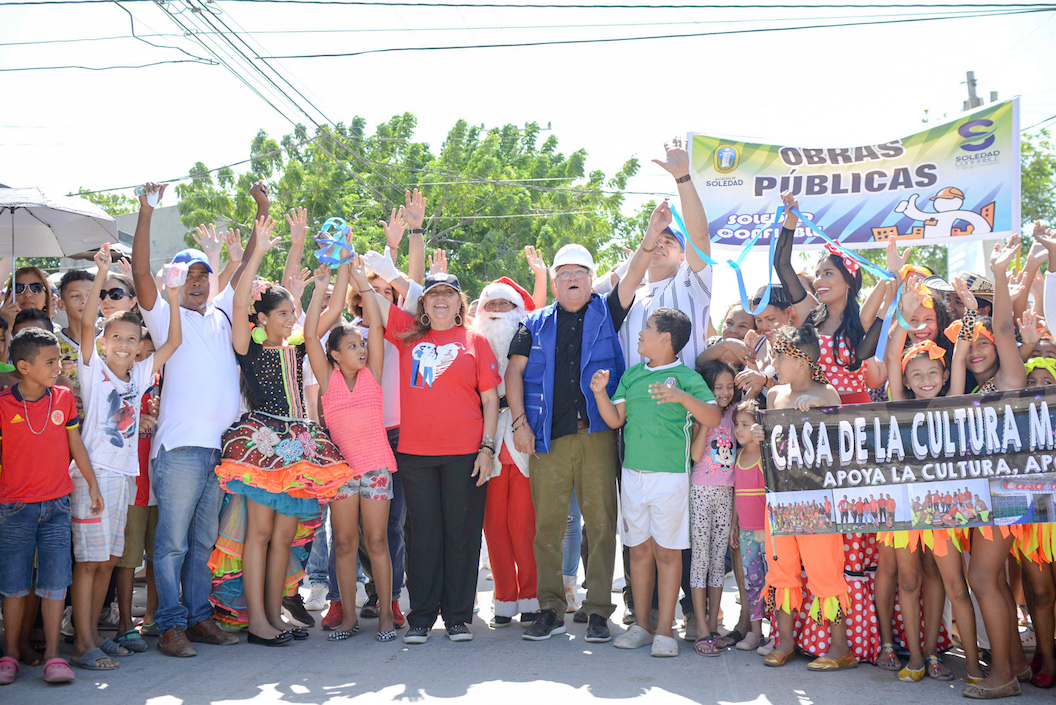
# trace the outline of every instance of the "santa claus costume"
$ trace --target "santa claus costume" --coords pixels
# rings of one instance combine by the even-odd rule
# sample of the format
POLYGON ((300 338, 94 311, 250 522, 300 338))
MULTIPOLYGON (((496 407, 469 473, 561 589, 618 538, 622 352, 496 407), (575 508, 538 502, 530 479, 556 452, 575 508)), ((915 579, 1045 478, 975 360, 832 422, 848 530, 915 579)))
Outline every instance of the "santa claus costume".
MULTIPOLYGON (((487 484, 484 530, 494 582, 494 619, 490 625, 496 628, 508 626, 519 612, 522 622, 533 622, 540 608, 537 598, 537 575, 533 547, 535 532, 535 517, 528 477, 528 456, 516 450, 513 443, 513 418, 506 403, 504 382, 498 387, 500 410, 496 435, 496 446, 499 450, 494 459, 494 470, 487 484)), ((486 286, 481 292, 473 328, 488 339, 498 363, 500 375, 504 375, 508 364, 509 345, 521 322, 535 306, 528 292, 509 278, 503 277, 486 286), (513 309, 488 311, 488 303, 501 301, 511 304, 513 309)))

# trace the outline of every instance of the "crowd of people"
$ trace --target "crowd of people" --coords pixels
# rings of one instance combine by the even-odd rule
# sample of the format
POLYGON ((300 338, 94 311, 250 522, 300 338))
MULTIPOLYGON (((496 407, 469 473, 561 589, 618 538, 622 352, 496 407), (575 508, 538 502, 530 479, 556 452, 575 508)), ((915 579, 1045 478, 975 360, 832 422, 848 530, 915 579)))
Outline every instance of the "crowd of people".
MULTIPOLYGON (((113 261, 106 246, 94 257, 98 272, 66 271, 53 294, 47 275, 32 266, 16 269, 6 287, 0 415, 0 579, 5 637, 0 683, 13 683, 23 665, 40 665, 49 684, 73 681, 72 665, 94 671, 118 669, 121 657, 147 649, 147 635, 166 656, 194 657, 197 644, 235 645, 242 627, 250 644, 279 648, 312 637, 313 611, 328 607, 320 625, 334 643, 359 634, 363 618, 377 618, 376 640, 425 644, 439 616, 451 641, 471 641, 483 535, 494 580, 493 630, 521 622, 523 639, 541 642, 564 632, 566 615, 586 623, 585 641, 677 657, 676 608, 683 594, 681 634, 701 656, 756 650, 772 668, 809 653, 811 671, 836 671, 870 662, 907 682, 954 678, 940 654, 949 643, 942 612, 948 597, 967 669, 966 697, 995 698, 1056 684, 1053 537, 1042 524, 969 530, 956 526, 904 532, 824 534, 810 528, 833 520, 884 528, 893 509, 890 496, 768 508, 787 533, 772 536, 766 502, 759 410, 818 407, 1010 390, 1056 383, 1056 348, 1043 314, 1056 303, 1056 280, 1038 270, 1056 251, 1056 234, 1038 225, 1022 272, 1009 271, 1021 248, 1018 235, 994 248, 988 273, 966 273, 947 282, 889 243, 887 268, 899 276, 866 292, 859 260, 829 245, 809 272, 797 272, 791 261, 798 220, 791 210, 780 225, 774 267, 780 284, 755 294, 752 314, 735 304, 712 326, 709 228, 682 143, 676 139, 656 163, 670 174, 678 191, 684 233, 666 201, 655 208, 636 250, 612 272, 598 273, 592 253, 576 243, 560 247, 548 268, 535 248, 526 248, 533 292, 506 276, 487 284, 472 303, 440 253, 425 255, 426 199, 414 190, 384 224, 385 250, 356 256, 341 227, 328 231, 314 272, 302 268, 309 214, 299 207, 288 214, 289 250, 280 282, 257 276, 266 254, 281 243, 264 184, 249 191, 258 208, 250 235, 198 228, 199 249, 184 249, 161 274, 151 270, 151 200, 166 188, 150 182, 143 187, 130 267, 113 261), (610 623, 617 534, 624 548, 626 630, 613 639, 610 623), (729 560, 742 596, 735 629, 720 633, 720 602, 729 560), (148 612, 137 626, 130 615, 135 570, 146 565, 148 612), (1038 639, 1033 661, 1027 660, 1017 628, 1024 603, 1038 639), (115 593, 120 613, 117 637, 102 637, 96 623, 115 593), (894 305, 901 311, 882 356, 876 355, 885 312, 894 305), (360 568, 369 575, 369 600, 358 614, 354 599, 360 568), (582 606, 574 593, 580 554, 586 578, 582 606), (61 633, 75 635, 69 659, 60 654, 61 633), (306 573, 311 591, 306 605, 297 590, 306 573), (978 644, 983 632, 990 646, 985 668, 978 644), (68 326, 55 330, 55 309, 65 311, 68 326), (406 237, 407 272, 395 268, 406 237), (405 583, 411 611, 399 608, 405 583)), ((945 494, 914 504, 914 512, 949 512, 971 500, 945 494)))

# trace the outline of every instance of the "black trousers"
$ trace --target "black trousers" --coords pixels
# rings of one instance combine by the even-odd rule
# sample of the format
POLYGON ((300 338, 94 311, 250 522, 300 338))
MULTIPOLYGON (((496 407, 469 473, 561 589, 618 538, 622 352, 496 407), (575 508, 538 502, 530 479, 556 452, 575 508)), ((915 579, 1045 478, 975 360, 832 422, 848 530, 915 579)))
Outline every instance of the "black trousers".
POLYGON ((407 581, 411 610, 407 617, 409 626, 431 628, 440 614, 446 624, 471 623, 473 616, 486 497, 486 486, 476 487, 476 478, 471 476, 476 454, 448 456, 420 456, 397 453, 397 461, 407 507, 405 530, 407 542, 407 581))

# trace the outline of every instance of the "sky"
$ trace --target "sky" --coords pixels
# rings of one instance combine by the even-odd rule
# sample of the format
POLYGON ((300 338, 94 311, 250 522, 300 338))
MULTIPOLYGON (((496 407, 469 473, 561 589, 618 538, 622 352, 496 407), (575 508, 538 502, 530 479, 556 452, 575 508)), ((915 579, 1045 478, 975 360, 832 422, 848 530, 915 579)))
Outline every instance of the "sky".
MULTIPOLYGON (((1020 97, 1023 128, 1056 115, 1056 11, 1013 16, 581 45, 368 54, 353 57, 279 60, 274 65, 333 121, 346 121, 359 114, 373 126, 407 110, 418 116, 417 138, 437 148, 458 118, 489 127, 532 121, 551 126, 563 152, 587 149, 589 167, 612 175, 626 159, 636 155, 644 164, 629 190, 663 193, 673 191, 670 177, 648 159, 662 156, 664 140, 693 132, 808 146, 839 146, 880 142, 920 131, 924 117, 954 119, 967 95, 965 71, 975 70, 980 96, 1020 97)), ((0 73, 0 183, 66 193, 81 188, 100 189, 183 176, 197 160, 212 168, 247 158, 252 138, 260 128, 276 138, 291 130, 289 123, 221 66, 179 63, 132 70, 37 70, 0 73)), ((838 21, 888 20, 922 10, 785 8, 745 9, 577 9, 447 8, 305 5, 217 0, 208 6, 264 56, 350 52, 385 48, 744 30, 838 21)), ((133 64, 189 58, 176 49, 152 47, 129 36, 131 11, 137 35, 202 56, 206 53, 158 6, 147 1, 53 6, 14 6, 0 1, 0 68, 133 64), (86 42, 56 41, 117 36, 122 39, 86 42)), ((166 3, 181 23, 199 19, 182 0, 166 3)), ((648 197, 628 198, 630 208, 648 197)))

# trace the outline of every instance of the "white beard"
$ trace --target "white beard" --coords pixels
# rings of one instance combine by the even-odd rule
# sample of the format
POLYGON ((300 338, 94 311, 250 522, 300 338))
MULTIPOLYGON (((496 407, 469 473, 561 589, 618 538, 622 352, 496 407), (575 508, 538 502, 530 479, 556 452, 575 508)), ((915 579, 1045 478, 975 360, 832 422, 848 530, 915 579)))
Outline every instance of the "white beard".
MULTIPOLYGON (((505 313, 498 313, 478 311, 473 323, 474 330, 484 336, 488 341, 497 360, 500 376, 504 376, 508 363, 508 355, 511 342, 525 316, 522 311, 515 309, 505 313)), ((504 382, 499 385, 498 392, 500 397, 505 395, 504 382)))

